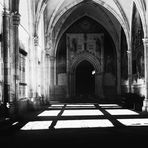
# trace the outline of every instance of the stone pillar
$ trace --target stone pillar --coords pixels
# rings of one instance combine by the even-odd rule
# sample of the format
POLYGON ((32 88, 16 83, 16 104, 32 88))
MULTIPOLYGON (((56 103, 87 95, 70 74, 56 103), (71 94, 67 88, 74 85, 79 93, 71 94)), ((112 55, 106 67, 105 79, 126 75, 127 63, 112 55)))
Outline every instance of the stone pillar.
POLYGON ((5 112, 6 117, 9 116, 9 110, 10 94, 10 37, 9 33, 10 25, 10 15, 8 11, 7 13, 7 11, 4 7, 3 18, 3 50, 4 54, 3 52, 4 68, 4 102, 5 112))
POLYGON ((144 48, 144 57, 145 69, 144 67, 145 73, 145 98, 143 102, 143 105, 142 110, 144 111, 148 111, 148 38, 144 38, 143 40, 144 48))
POLYGON ((47 103, 50 103, 50 53, 48 49, 44 49, 46 50, 45 55, 45 66, 46 64, 45 69, 45 85, 46 95, 46 99, 47 103))
MULTIPOLYGON (((74 73, 75 72, 72 72, 70 73, 69 86, 70 84, 69 89, 69 94, 67 94, 67 97, 69 95, 69 97, 73 97, 76 96, 76 88, 75 77, 76 77, 74 73)), ((68 85, 67 88, 68 90, 68 85)))
POLYGON ((38 96, 38 46, 39 42, 38 44, 39 40, 38 42, 38 37, 36 34, 34 37, 34 48, 35 46, 34 53, 34 70, 35 74, 34 72, 35 76, 34 74, 35 78, 36 78, 34 84, 35 82, 35 92, 34 97, 37 98, 38 96))
POLYGON ((46 87, 47 91, 47 99, 49 103, 50 95, 50 57, 47 53, 46 55, 46 69, 47 67, 46 72, 47 75, 46 76, 47 80, 46 83, 47 89, 46 87))
POLYGON ((50 56, 50 99, 53 100, 54 98, 54 69, 55 57, 54 56, 50 56))
POLYGON ((100 97, 103 98, 104 98, 103 91, 103 87, 102 83, 103 79, 103 73, 101 72, 96 72, 95 75, 95 95, 100 97))
POLYGON ((128 57, 128 92, 132 92, 132 54, 131 49, 128 49, 127 53, 128 57))
POLYGON ((12 101, 11 104, 12 108, 11 106, 11 112, 13 115, 13 111, 16 116, 18 113, 18 106, 17 102, 19 99, 19 34, 18 29, 20 21, 20 15, 17 13, 16 13, 12 15, 12 30, 13 36, 12 40, 13 40, 12 42, 13 46, 12 44, 13 49, 12 47, 14 57, 12 57, 13 59, 14 75, 14 81, 12 81, 16 84, 14 85, 15 87, 15 96, 12 101))
POLYGON ((117 94, 120 95, 121 93, 121 62, 120 53, 118 53, 117 56, 117 94))
MULTIPOLYGON (((71 86, 70 85, 71 80, 70 82, 71 76, 71 74, 68 69, 67 74, 67 87, 66 85, 67 89, 66 94, 66 98, 69 98, 70 96, 71 87, 70 89, 71 86)), ((72 85, 72 84, 71 83, 71 85, 72 85)))

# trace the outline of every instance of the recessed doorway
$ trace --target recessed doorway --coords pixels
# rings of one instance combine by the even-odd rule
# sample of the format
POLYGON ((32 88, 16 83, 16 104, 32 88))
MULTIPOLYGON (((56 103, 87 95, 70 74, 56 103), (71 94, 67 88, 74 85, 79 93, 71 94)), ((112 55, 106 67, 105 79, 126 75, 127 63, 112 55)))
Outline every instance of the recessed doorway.
POLYGON ((76 69, 76 95, 88 95, 86 96, 90 95, 91 95, 91 96, 95 94, 95 70, 92 64, 89 62, 85 60, 81 62, 80 62, 76 69))

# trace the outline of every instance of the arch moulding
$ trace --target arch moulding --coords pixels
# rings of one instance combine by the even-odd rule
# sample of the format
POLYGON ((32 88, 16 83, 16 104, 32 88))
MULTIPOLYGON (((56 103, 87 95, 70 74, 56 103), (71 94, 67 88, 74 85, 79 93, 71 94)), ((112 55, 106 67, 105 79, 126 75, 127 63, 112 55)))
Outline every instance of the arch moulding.
POLYGON ((76 69, 79 64, 83 61, 87 61, 94 67, 95 71, 95 95, 101 97, 103 96, 103 90, 102 86, 103 76, 103 62, 97 58, 97 57, 92 54, 88 52, 85 52, 81 53, 75 57, 72 61, 71 66, 67 69, 69 69, 68 74, 69 72, 68 81, 69 87, 68 85, 69 91, 69 95, 71 96, 75 96, 76 92, 75 93, 76 87, 76 83, 75 85, 76 77, 76 69))

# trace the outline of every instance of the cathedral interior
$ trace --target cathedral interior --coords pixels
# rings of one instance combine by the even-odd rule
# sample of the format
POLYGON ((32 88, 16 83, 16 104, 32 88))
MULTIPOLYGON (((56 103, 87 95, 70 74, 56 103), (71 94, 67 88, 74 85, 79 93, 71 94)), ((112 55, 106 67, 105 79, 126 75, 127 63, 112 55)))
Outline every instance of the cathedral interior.
POLYGON ((125 144, 129 140, 134 143, 142 145, 146 140, 145 136, 148 136, 148 0, 0 0, 0 140, 6 144, 31 143, 35 145, 44 144, 55 145, 60 143, 69 145, 70 143, 75 146, 79 144, 92 146, 96 144, 110 145, 119 142, 125 144))

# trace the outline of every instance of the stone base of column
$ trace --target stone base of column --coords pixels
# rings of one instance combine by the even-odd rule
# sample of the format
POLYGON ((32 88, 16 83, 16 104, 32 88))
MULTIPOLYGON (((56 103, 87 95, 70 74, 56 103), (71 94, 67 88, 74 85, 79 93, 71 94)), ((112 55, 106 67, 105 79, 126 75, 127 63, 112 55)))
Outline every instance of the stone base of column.
POLYGON ((54 100, 54 87, 50 86, 50 94, 49 97, 50 95, 49 101, 54 100))
POLYGON ((148 99, 145 99, 143 102, 143 104, 142 111, 147 112, 148 112, 148 99))
POLYGON ((10 118, 15 120, 16 119, 18 118, 18 103, 15 101, 9 103, 9 108, 8 106, 9 110, 9 116, 10 118))

